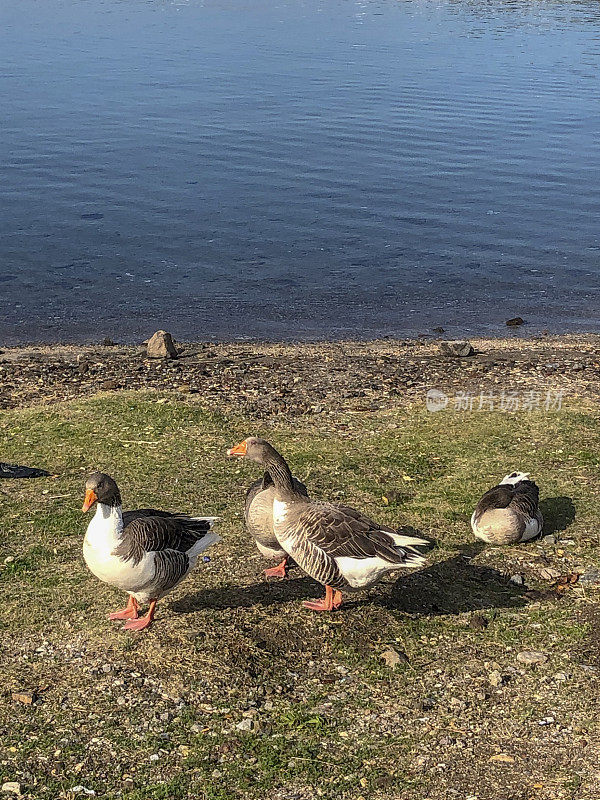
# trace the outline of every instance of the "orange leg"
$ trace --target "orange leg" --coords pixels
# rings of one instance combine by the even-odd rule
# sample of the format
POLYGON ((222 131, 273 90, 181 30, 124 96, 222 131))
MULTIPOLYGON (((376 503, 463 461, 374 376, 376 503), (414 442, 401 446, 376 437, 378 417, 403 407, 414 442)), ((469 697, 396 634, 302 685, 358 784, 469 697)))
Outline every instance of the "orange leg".
POLYGON ((139 631, 148 627, 153 622, 157 600, 151 600, 147 614, 140 618, 127 623, 123 628, 123 630, 134 630, 139 631))
POLYGON ((342 595, 339 590, 335 590, 329 586, 325 586, 326 592, 324 599, 317 601, 306 601, 302 603, 305 608, 317 611, 330 611, 339 609, 342 604, 342 595))
POLYGON ((128 605, 124 609, 110 614, 108 618, 111 620, 121 620, 125 619, 134 620, 138 619, 138 613, 139 607, 135 598, 131 595, 129 596, 128 605))
POLYGON ((287 575, 287 567, 288 557, 285 557, 280 564, 275 567, 264 570, 265 577, 272 577, 285 578, 287 575))

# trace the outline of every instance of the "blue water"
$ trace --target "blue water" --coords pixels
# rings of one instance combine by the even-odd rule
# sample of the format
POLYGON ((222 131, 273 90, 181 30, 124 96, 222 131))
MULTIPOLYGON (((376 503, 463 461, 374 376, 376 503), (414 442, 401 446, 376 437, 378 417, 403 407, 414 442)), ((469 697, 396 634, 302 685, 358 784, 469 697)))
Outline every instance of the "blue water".
POLYGON ((93 341, 104 335, 135 342, 160 326, 185 339, 254 337, 279 339, 418 334, 441 324, 450 333, 505 333, 504 319, 520 314, 534 330, 597 330, 600 322, 600 67, 600 6, 596 1, 424 0, 271 0, 1 0, 0 11, 0 343, 62 340, 93 341))

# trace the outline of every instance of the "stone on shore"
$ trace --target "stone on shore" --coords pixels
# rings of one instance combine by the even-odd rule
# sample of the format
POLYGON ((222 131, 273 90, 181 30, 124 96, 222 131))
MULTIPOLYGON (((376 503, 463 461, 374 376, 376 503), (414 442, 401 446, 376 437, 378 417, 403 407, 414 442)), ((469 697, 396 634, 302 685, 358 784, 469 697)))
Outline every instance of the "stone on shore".
POLYGON ((517 654, 517 660, 522 663, 527 665, 545 663, 548 659, 545 654, 537 651, 523 651, 517 654))
POLYGON ((147 344, 147 356, 150 358, 177 358, 178 354, 174 343, 171 334, 163 330, 159 330, 152 335, 147 344))
POLYGON ((523 318, 519 317, 515 317, 510 319, 506 320, 506 325, 510 327, 515 327, 524 324, 524 322, 523 318))
POLYGON ((452 357, 466 357, 474 354, 474 350, 470 342, 463 340, 454 340, 452 341, 444 341, 440 342, 440 350, 442 354, 452 357))

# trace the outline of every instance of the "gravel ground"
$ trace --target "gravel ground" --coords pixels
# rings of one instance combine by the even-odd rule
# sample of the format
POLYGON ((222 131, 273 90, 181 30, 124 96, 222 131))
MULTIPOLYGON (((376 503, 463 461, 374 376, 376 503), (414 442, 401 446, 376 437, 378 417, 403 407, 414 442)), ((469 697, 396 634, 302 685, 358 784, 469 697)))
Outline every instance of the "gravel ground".
POLYGON ((9 348, 0 353, 0 408, 11 408, 39 402, 53 402, 91 394, 100 390, 115 391, 122 389, 174 389, 184 393, 199 393, 205 401, 261 419, 275 415, 291 417, 307 414, 336 414, 344 410, 378 410, 401 402, 424 402, 426 392, 432 388, 445 392, 453 403, 460 392, 473 395, 475 404, 490 402, 489 398, 501 385, 505 391, 523 393, 540 391, 543 404, 548 390, 570 396, 598 397, 600 386, 600 335, 550 337, 471 340, 476 354, 459 359, 441 355, 439 341, 417 340, 299 344, 179 344, 180 358, 171 360, 147 359, 143 348, 115 346, 78 347, 68 346, 9 348), (487 397, 480 401, 482 391, 487 397))

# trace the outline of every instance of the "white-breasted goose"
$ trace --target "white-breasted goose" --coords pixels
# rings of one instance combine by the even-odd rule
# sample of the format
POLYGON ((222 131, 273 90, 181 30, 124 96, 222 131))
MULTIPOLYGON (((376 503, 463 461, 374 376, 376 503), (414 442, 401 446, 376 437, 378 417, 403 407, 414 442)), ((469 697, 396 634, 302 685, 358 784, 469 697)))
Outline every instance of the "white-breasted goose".
POLYGON ((476 537, 487 543, 500 545, 517 543, 535 538, 541 531, 543 526, 543 518, 539 508, 539 490, 534 481, 530 480, 528 473, 514 472, 504 477, 500 483, 486 492, 479 501, 471 518, 471 527, 476 537))
POLYGON ((308 601, 303 604, 307 609, 329 611, 339 608, 342 602, 341 589, 357 589, 369 587, 389 571, 424 565, 425 559, 414 547, 429 544, 426 540, 400 535, 385 525, 379 524, 355 509, 347 506, 311 500, 295 489, 290 469, 282 456, 264 439, 249 437, 228 451, 228 455, 248 458, 260 464, 270 475, 274 483, 273 520, 274 534, 282 549, 310 576, 325 586, 326 592, 325 598, 317 602, 308 601))
POLYGON ((129 619, 124 629, 141 630, 149 626, 153 620, 157 601, 178 584, 195 567, 199 554, 220 539, 213 529, 216 517, 190 517, 186 515, 150 509, 123 512, 120 492, 116 483, 109 475, 98 472, 91 475, 86 483, 86 493, 82 511, 87 511, 96 503, 96 512, 88 526, 83 545, 83 555, 89 570, 101 580, 129 593, 128 607, 109 615, 110 620, 129 619), (150 608, 145 616, 139 617, 139 604, 148 604, 150 608))
MULTIPOLYGON (((289 557, 279 543, 274 533, 273 520, 273 504, 275 497, 275 485, 269 473, 265 472, 262 479, 259 479, 250 486, 246 495, 244 516, 247 528, 254 538, 259 551, 267 558, 277 558, 282 560, 277 566, 263 571, 266 577, 286 577, 289 557)), ((305 485, 293 477, 293 485, 295 490, 307 498, 308 493, 305 485)))

